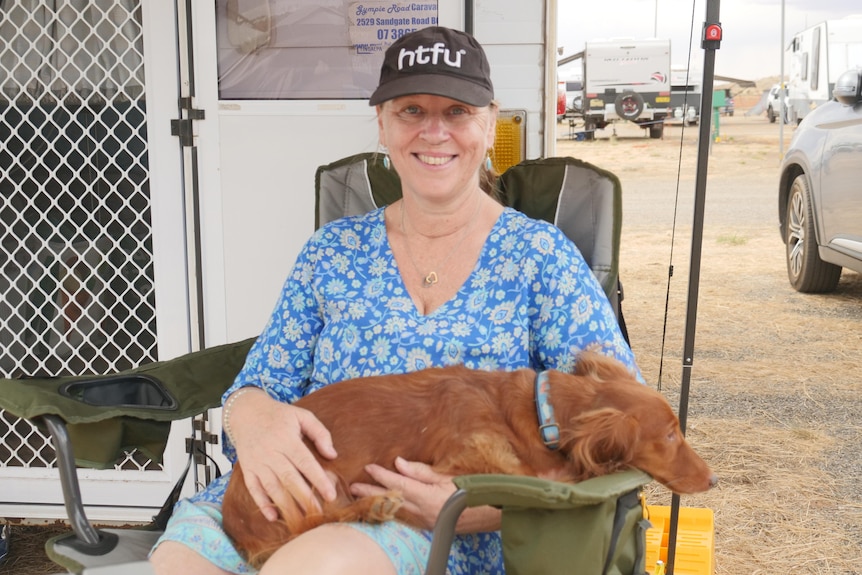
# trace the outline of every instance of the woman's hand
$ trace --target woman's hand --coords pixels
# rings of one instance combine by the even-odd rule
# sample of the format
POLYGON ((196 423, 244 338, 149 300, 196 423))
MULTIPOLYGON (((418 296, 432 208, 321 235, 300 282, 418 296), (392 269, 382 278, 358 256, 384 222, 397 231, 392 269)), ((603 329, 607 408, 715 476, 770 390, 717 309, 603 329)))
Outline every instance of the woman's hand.
POLYGON ((299 498, 298 503, 303 506, 307 501, 316 501, 313 495, 315 490, 327 502, 336 498, 335 486, 318 462, 311 450, 303 441, 303 437, 308 438, 323 457, 331 459, 337 457, 329 432, 311 412, 270 398, 263 390, 254 390, 236 398, 229 414, 229 427, 248 491, 267 519, 274 520, 278 517, 277 508, 289 504, 289 496, 285 486, 290 485, 299 498))
MULTIPOLYGON (((395 462, 397 473, 375 464, 366 466, 366 470, 379 485, 356 483, 351 486, 351 493, 358 497, 380 495, 392 490, 401 492, 404 499, 403 509, 415 516, 425 529, 433 529, 439 513, 446 501, 456 490, 451 476, 440 474, 424 463, 407 461, 399 457, 395 462)), ((494 531, 500 528, 501 515, 500 511, 491 507, 467 508, 461 515, 456 526, 457 533, 469 533, 483 531, 494 531)))

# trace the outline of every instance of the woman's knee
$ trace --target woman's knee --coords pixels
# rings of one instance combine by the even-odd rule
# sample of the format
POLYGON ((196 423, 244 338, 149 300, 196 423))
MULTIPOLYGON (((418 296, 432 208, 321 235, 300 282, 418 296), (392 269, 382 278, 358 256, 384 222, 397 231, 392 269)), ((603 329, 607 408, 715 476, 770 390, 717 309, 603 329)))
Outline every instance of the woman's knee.
POLYGON ((347 525, 327 524, 302 534, 275 552, 262 568, 259 575, 276 575, 286 573, 324 575, 335 574, 368 575, 397 575, 394 566, 386 553, 370 536, 347 525))
POLYGON ((151 555, 149 561, 156 575, 185 575, 192 573, 199 575, 230 575, 229 573, 221 569, 185 545, 171 541, 164 541, 158 545, 151 555))

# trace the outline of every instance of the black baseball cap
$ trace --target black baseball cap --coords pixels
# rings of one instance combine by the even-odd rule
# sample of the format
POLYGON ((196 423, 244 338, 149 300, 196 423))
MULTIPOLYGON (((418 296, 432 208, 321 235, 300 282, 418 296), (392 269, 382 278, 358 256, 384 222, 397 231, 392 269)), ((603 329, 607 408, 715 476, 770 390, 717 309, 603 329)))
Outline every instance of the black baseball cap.
POLYGON ((483 48, 472 36, 464 32, 443 27, 428 27, 404 35, 390 46, 385 53, 378 86, 369 100, 369 105, 377 105, 393 98, 415 94, 427 94, 443 96, 475 106, 486 106, 495 98, 490 75, 490 67, 483 48))

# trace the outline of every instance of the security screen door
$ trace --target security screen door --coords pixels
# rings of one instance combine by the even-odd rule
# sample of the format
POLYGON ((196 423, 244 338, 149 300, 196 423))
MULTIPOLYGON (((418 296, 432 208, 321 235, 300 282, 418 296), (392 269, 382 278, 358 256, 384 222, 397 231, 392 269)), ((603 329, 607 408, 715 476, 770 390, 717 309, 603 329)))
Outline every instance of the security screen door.
MULTIPOLYGON (((162 0, 8 0, 0 2, 0 201, 0 374, 7 377, 109 373, 187 352, 186 271, 184 245, 181 153, 178 141, 168 130, 170 119, 177 116, 176 16, 173 3, 162 0)), ((30 504, 52 505, 62 501, 51 444, 37 428, 0 410, 0 515, 29 517, 53 512, 26 508, 30 504)), ((111 472, 82 472, 84 500, 97 506, 160 506, 182 455, 170 454, 164 468, 131 451, 111 472)))

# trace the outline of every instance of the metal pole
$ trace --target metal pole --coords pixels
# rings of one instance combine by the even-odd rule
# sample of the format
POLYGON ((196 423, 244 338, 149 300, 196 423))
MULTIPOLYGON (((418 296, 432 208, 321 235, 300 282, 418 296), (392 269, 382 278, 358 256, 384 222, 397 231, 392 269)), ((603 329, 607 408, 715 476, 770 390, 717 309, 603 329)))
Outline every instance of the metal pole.
POLYGON ((475 8, 473 0, 467 0, 464 4, 464 32, 473 35, 474 33, 474 24, 475 8))
MULTIPOLYGON (((683 367, 680 396, 679 418, 681 429, 685 433, 687 417, 691 371, 693 365, 702 242, 706 183, 709 153, 711 121, 700 122, 699 133, 692 237, 683 357, 683 367)), ((701 110, 711 110, 713 96, 715 52, 720 46, 722 35, 719 17, 720 0, 707 0, 705 21, 702 36, 702 46, 704 50, 703 84, 701 110)), ((666 571, 668 575, 673 574, 678 526, 680 501, 679 496, 674 494, 672 498, 666 571)))

